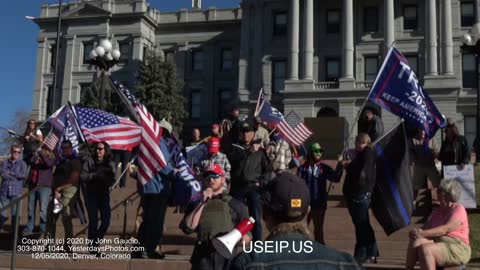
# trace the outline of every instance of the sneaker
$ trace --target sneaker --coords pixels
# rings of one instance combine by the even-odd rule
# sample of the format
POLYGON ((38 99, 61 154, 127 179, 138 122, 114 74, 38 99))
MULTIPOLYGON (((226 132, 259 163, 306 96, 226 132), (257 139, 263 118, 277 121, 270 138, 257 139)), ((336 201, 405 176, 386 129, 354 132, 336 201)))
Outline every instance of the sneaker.
POLYGON ((22 231, 22 235, 25 236, 33 234, 33 231, 27 230, 29 229, 25 229, 22 231))
POLYGON ((164 259, 165 257, 164 253, 160 253, 153 251, 155 252, 148 252, 144 251, 143 253, 142 251, 141 257, 144 259, 164 259))

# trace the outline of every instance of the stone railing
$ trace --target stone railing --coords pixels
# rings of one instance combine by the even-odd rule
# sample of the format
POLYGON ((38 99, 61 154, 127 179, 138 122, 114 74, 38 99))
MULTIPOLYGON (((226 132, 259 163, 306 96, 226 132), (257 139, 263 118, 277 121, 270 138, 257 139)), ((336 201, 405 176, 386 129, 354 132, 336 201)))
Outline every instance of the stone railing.
POLYGON ((366 88, 370 89, 372 87, 373 83, 373 81, 356 81, 355 84, 355 88, 366 88))
POLYGON ((319 82, 315 83, 315 89, 334 89, 339 88, 339 84, 340 83, 332 81, 334 82, 319 82))

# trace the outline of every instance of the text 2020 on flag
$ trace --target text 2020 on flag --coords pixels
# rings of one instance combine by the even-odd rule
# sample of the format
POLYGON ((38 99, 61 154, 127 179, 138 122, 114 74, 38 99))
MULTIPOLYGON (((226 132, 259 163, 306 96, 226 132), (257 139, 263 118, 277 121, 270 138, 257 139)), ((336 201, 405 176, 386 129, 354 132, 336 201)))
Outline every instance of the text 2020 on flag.
POLYGON ((419 83, 414 71, 409 65, 405 57, 396 49, 391 47, 384 61, 370 92, 369 97, 371 101, 411 123, 425 130, 427 137, 432 138, 438 129, 446 126, 446 121, 426 92, 419 83))

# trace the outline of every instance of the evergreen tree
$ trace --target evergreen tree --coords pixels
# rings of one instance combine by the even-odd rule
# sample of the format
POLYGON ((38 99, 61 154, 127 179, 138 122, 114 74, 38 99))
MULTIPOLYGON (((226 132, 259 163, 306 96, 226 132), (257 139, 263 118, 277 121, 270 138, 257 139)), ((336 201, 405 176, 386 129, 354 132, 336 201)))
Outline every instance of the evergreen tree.
POLYGON ((146 55, 146 59, 141 63, 136 86, 136 95, 158 122, 165 117, 174 126, 177 131, 181 130, 184 120, 187 116, 184 106, 185 101, 183 95, 181 94, 183 83, 177 80, 176 67, 171 61, 165 60, 162 54, 154 51, 149 51, 146 55))
POLYGON ((114 89, 111 83, 108 75, 102 72, 100 76, 95 80, 92 83, 86 90, 81 93, 81 97, 80 104, 85 107, 97 108, 118 115, 123 115, 123 110, 124 106, 121 101, 114 89))

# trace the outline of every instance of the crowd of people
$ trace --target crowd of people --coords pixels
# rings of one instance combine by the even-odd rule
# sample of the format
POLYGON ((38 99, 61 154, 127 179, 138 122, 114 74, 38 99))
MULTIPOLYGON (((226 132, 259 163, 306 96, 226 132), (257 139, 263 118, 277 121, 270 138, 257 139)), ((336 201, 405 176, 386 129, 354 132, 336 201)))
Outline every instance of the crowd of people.
MULTIPOLYGON (((373 109, 367 109, 357 136, 352 156, 345 159, 339 154, 335 169, 323 162, 324 148, 317 142, 310 143, 304 156, 299 154, 299 149, 288 143, 276 129, 271 129, 258 117, 241 120, 239 107, 233 107, 228 117, 211 127, 211 134, 203 139, 198 128, 193 129, 191 140, 185 145, 190 147, 205 143, 208 153, 198 164, 193 164, 198 177, 203 181, 203 197, 185 207, 183 220, 179 226, 186 234, 197 233, 197 239, 191 259, 192 269, 240 269, 255 264, 258 269, 287 269, 290 262, 302 263, 306 269, 315 265, 319 269, 357 269, 364 263, 375 263, 379 252, 374 231, 368 217, 375 184, 375 153, 373 142, 381 137, 384 132, 382 120, 373 109), (233 259, 224 258, 217 253, 211 242, 213 238, 231 231, 243 218, 252 217, 256 221, 252 231, 243 236, 241 243, 253 243, 264 240, 294 242, 311 240, 313 252, 263 254, 243 253, 233 259), (326 181, 339 182, 344 174, 343 192, 348 210, 355 228, 356 243, 353 256, 327 247, 323 229, 329 193, 326 181), (306 227, 313 221, 313 238, 306 227), (262 231, 262 218, 270 234, 262 231)), ((28 223, 22 234, 27 235, 34 232, 37 200, 40 206, 40 220, 39 229, 42 237, 55 238, 56 222, 61 215, 66 237, 73 237, 72 212, 80 206, 82 196, 88 213, 88 240, 94 248, 108 231, 111 215, 110 194, 116 181, 116 161, 122 163, 122 172, 126 167, 132 151, 114 154, 106 142, 95 142, 91 156, 81 159, 73 152, 71 141, 61 141, 61 158, 57 161, 53 153, 40 147, 43 137, 35 121, 29 120, 21 145, 12 145, 9 159, 1 163, 0 207, 7 205, 22 194, 25 185, 30 191, 28 202, 28 223)), ((409 143, 412 160, 414 200, 421 189, 427 188, 428 179, 438 193, 439 205, 422 228, 411 231, 406 264, 407 269, 412 269, 418 260, 424 270, 436 265, 466 264, 470 257, 467 218, 465 208, 458 203, 460 188, 456 180, 444 180, 434 164, 437 159, 444 165, 468 165, 469 150, 465 138, 459 134, 455 124, 449 123, 445 131, 445 138, 440 148, 434 139, 427 140, 424 131, 419 129, 409 143)), ((167 207, 174 192, 176 169, 166 142, 175 134, 172 125, 165 119, 158 123, 163 130, 159 144, 167 165, 143 186, 139 185, 141 215, 136 237, 145 251, 132 254, 137 258, 162 259, 166 256, 157 248, 162 242, 167 207)), ((0 216, 0 230, 7 217, 5 210, 0 216)), ((10 210, 13 222, 18 210, 13 206, 10 210)), ((126 177, 122 177, 120 187, 126 186, 126 177)), ((242 253, 238 245, 233 254, 242 253)), ((135 172, 130 170, 132 178, 136 177, 135 172)))

